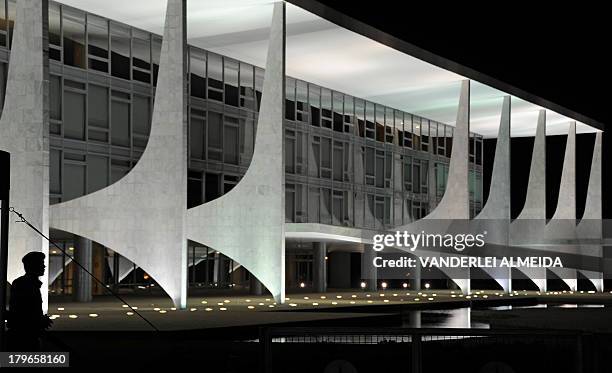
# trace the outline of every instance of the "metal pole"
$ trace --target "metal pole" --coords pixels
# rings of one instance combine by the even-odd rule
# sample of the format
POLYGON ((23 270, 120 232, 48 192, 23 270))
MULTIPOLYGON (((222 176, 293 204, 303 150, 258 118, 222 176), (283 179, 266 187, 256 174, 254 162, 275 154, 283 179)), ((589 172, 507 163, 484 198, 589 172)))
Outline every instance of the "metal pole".
POLYGON ((6 318, 8 269, 8 245, 9 223, 9 200, 10 178, 10 154, 0 150, 0 166, 1 174, 0 197, 1 201, 0 205, 1 209, 0 216, 0 351, 6 351, 6 335, 5 322, 6 318))

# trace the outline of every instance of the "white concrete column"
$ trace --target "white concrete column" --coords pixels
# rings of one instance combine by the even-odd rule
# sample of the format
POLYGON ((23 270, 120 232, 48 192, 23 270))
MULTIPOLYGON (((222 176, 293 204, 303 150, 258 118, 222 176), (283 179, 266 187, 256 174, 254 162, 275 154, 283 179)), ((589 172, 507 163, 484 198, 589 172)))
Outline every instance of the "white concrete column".
MULTIPOLYGON (((18 0, 16 4, 15 22, 6 83, 6 94, 0 121, 0 149, 9 152, 11 157, 10 192, 10 204, 18 211, 34 226, 48 237, 49 231, 48 211, 49 207, 49 171, 48 60, 45 49, 47 46, 48 0, 18 0)), ((9 225, 9 246, 7 276, 9 283, 23 274, 22 257, 29 252, 38 251, 45 253, 45 264, 49 269, 48 254, 49 243, 41 236, 25 224, 16 222, 15 216, 11 214, 9 225)), ((43 302, 43 309, 46 313, 48 301, 48 275, 39 278, 42 282, 41 291, 43 302)))
POLYGON ((326 262, 325 258, 327 253, 326 246, 326 242, 313 242, 313 292, 323 293, 327 291, 327 273, 326 262))
POLYGON ((283 123, 284 119, 285 85, 285 5, 282 1, 274 4, 260 109, 258 117, 254 151, 250 166, 238 184, 229 192, 214 200, 188 210, 187 215, 187 238, 217 250, 239 263, 253 275, 258 278, 271 293, 277 303, 285 303, 285 179, 283 143, 284 137, 283 123))
POLYGON ((95 192, 69 201, 53 205, 50 209, 51 225, 55 228, 86 237, 119 253, 145 270, 160 285, 173 301, 176 308, 185 308, 187 303, 187 241, 185 231, 187 204, 187 130, 186 49, 186 4, 184 0, 168 0, 167 4, 158 78, 151 122, 151 129, 147 145, 141 157, 131 170, 117 182, 95 192))
POLYGON ((470 117, 470 80, 464 80, 461 84, 456 126, 453 135, 453 143, 449 168, 449 172, 445 192, 440 202, 434 210, 424 218, 429 219, 449 220, 456 219, 465 220, 470 218, 469 205, 469 184, 468 180, 469 170, 469 139, 470 117))

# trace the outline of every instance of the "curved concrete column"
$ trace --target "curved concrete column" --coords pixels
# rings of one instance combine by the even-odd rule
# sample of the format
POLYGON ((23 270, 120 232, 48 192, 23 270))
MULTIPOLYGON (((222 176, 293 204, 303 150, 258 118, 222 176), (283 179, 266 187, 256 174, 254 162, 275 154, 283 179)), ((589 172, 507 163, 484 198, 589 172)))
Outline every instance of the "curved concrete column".
POLYGON ((524 207, 516 220, 530 219, 546 221, 546 110, 539 110, 536 133, 533 146, 531 164, 526 197, 524 207))
MULTIPOLYGON (((461 84, 456 126, 454 130, 453 141, 449 171, 445 193, 440 202, 433 211, 422 219, 409 224, 402 225, 398 230, 404 230, 409 232, 434 231, 442 233, 457 230, 465 231, 469 224, 470 215, 469 210, 469 186, 468 182, 469 166, 469 140, 470 80, 464 80, 461 84)), ((459 286, 464 294, 469 294, 471 289, 469 268, 440 268, 441 271, 459 286)), ((418 256, 424 255, 429 256, 454 256, 451 254, 444 254, 433 251, 419 250, 412 252, 418 256)))
MULTIPOLYGON (((527 191, 524 207, 518 217, 510 224, 510 240, 511 244, 522 242, 529 242, 529 237, 535 235, 542 234, 546 224, 546 110, 540 110, 538 116, 536 133, 533 147, 527 191)), ((534 282, 541 292, 547 292, 547 278, 545 269, 523 267, 525 268, 516 268, 534 282)))
MULTIPOLYGON (((488 199, 480 212, 470 224, 473 232, 487 232, 487 242, 507 246, 509 242, 509 226, 511 214, 511 196, 510 187, 511 183, 510 172, 510 142, 511 112, 511 98, 507 96, 503 99, 500 123, 496 145, 494 162, 488 199)), ((482 268, 486 273, 502 286, 505 292, 511 292, 511 268, 482 268)))
MULTIPOLYGON (((0 149, 11 153, 10 204, 43 233, 47 236, 49 231, 48 214, 49 173, 48 104, 48 48, 46 30, 48 15, 48 2, 44 0, 21 0, 16 2, 16 17, 6 85, 6 95, 0 123, 0 149)), ((46 266, 49 267, 48 258, 48 242, 25 224, 15 222, 14 216, 10 216, 9 237, 8 272, 7 276, 9 283, 23 274, 22 256, 31 251, 40 251, 46 254, 46 266)), ((48 276, 41 276, 42 286, 43 310, 47 309, 48 276)))
POLYGON ((150 274, 172 299, 175 305, 182 308, 186 307, 187 267, 187 253, 185 233, 187 166, 186 76, 185 5, 184 0, 168 0, 158 79, 155 98, 150 135, 147 146, 141 158, 129 173, 117 182, 96 192, 51 207, 51 226, 95 241, 126 257, 150 274))
MULTIPOLYGON (((576 165, 576 144, 575 137, 576 133, 575 122, 571 122, 569 127, 567 140, 565 150, 564 160, 558 198, 557 206, 552 218, 546 226, 545 234, 547 239, 555 242, 561 239, 576 239, 576 165)), ((550 270, 562 279, 573 292, 577 287, 577 270, 568 268, 550 268, 550 270)), ((579 247, 571 247, 567 249, 574 251, 578 251, 579 247)))
MULTIPOLYGON (((587 242, 580 248, 587 248, 588 251, 597 253, 600 258, 603 256, 603 250, 601 245, 597 244, 590 244, 591 241, 600 241, 602 238, 602 154, 602 132, 597 132, 594 145, 588 186, 584 212, 580 222, 577 227, 578 240, 587 242)), ((603 291, 603 271, 592 271, 580 270, 580 273, 589 279, 598 291, 603 291)))
POLYGON ((470 110, 470 80, 464 80, 461 84, 459 103, 456 124, 453 135, 453 144, 447 182, 445 192, 440 202, 434 210, 423 219, 438 219, 442 220, 461 219, 470 219, 468 174, 469 162, 469 132, 470 110))
MULTIPOLYGON (((511 215, 510 210, 511 196, 510 187, 511 183, 510 172, 510 128, 511 100, 509 96, 505 96, 503 100, 500 123, 496 145, 494 163, 492 171, 491 181, 488 198, 480 213, 474 218, 477 220, 486 220, 509 221, 511 215)), ((508 236, 499 236, 500 242, 507 242, 508 236)))
POLYGON ((284 105, 285 45, 285 6, 283 2, 277 2, 274 6, 262 96, 253 157, 250 166, 241 181, 228 193, 212 201, 187 210, 187 238, 217 250, 239 262, 269 290, 279 304, 285 301, 285 239, 284 235, 285 211, 283 132, 284 105))
POLYGON ((565 153, 557 206, 550 223, 552 223, 557 220, 561 220, 576 221, 576 156, 576 123, 572 121, 569 127, 567 140, 565 149, 565 153))

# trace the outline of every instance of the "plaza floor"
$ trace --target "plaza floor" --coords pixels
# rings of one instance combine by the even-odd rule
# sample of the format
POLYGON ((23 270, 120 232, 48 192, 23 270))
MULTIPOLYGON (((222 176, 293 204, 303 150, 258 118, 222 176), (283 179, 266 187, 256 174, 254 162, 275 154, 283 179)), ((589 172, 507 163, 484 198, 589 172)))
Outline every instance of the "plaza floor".
MULTIPOLYGON (((533 291, 516 291, 510 294, 505 294, 499 291, 475 291, 468 295, 463 295, 459 291, 439 290, 408 291, 396 289, 389 289, 378 292, 340 292, 291 294, 286 296, 284 304, 277 304, 271 296, 236 296, 224 295, 189 297, 186 310, 176 309, 168 297, 124 296, 131 306, 159 329, 165 331, 267 325, 288 323, 374 317, 398 312, 399 306, 420 309, 474 305, 481 307, 510 304, 531 299, 540 303, 585 303, 612 304, 612 292, 601 293, 564 291, 541 293, 533 291)), ((150 326, 131 309, 111 296, 101 296, 88 303, 78 303, 51 298, 48 313, 54 320, 53 331, 109 331, 152 330, 150 326)))

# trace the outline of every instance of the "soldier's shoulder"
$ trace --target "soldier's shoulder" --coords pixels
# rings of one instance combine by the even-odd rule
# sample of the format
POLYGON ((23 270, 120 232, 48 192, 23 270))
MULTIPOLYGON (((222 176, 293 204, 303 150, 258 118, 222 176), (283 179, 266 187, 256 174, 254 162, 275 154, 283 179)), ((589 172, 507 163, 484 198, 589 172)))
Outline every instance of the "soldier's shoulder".
POLYGON ((28 280, 27 276, 24 275, 19 277, 14 280, 13 281, 12 285, 13 287, 18 285, 23 284, 28 282, 28 280))
POLYGON ((31 287, 32 285, 32 281, 30 277, 26 275, 24 275, 15 279, 12 284, 11 288, 13 289, 27 287, 31 287))

